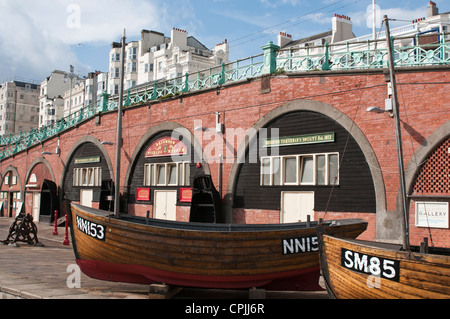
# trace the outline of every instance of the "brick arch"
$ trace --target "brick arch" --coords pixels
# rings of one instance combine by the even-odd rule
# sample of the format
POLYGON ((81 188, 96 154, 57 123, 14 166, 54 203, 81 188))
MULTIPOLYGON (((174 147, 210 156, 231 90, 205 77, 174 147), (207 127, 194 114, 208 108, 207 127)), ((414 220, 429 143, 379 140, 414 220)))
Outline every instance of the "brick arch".
POLYGON ((55 175, 53 170, 49 162, 43 157, 38 157, 40 158, 35 159, 30 165, 27 171, 24 181, 24 191, 25 193, 25 189, 26 183, 30 177, 31 173, 33 172, 34 168, 40 164, 45 165, 45 167, 49 170, 52 180, 52 181, 56 183, 55 175))
MULTIPOLYGON (((429 159, 433 157, 433 154, 437 151, 439 151, 439 147, 445 148, 446 147, 450 147, 450 121, 448 121, 440 127, 431 134, 422 144, 416 151, 409 162, 405 170, 405 180, 406 184, 407 194, 411 194, 414 190, 414 188, 419 178, 421 178, 421 172, 426 164, 425 162, 429 159)), ((397 206, 401 208, 400 197, 397 200, 397 206)), ((434 163, 436 164, 443 165, 442 163, 434 163)), ((445 150, 440 150, 441 153, 445 151, 445 150)), ((423 174, 422 178, 424 178, 423 174)))
MULTIPOLYGON (((112 163, 108 153, 104 145, 102 145, 100 141, 96 138, 92 136, 88 135, 77 140, 72 146, 70 150, 67 155, 64 167, 59 183, 61 191, 59 193, 59 199, 61 203, 63 202, 65 193, 64 187, 67 174, 68 174, 69 164, 78 150, 83 144, 90 143, 94 144, 101 152, 104 156, 109 170, 109 173, 114 181, 114 173, 112 163)), ((61 205, 61 207, 65 207, 65 205, 61 205)))
MULTIPOLYGON (((326 116, 335 121, 339 124, 351 134, 366 158, 371 164, 369 167, 372 177, 375 189, 376 207, 376 212, 377 224, 379 219, 383 218, 386 212, 386 196, 385 187, 379 164, 374 151, 366 137, 359 127, 345 114, 337 109, 325 103, 312 100, 300 100, 286 103, 279 107, 271 111, 258 120, 253 127, 255 131, 268 126, 272 121, 285 114, 297 111, 308 111, 318 113, 326 116)), ((235 161, 230 172, 226 198, 226 216, 232 216, 235 188, 236 188, 240 165, 239 161, 235 161)), ((238 147, 237 154, 244 154, 257 136, 255 135, 247 139, 238 147)))
MULTIPOLYGON (((191 140, 191 144, 194 148, 194 151, 201 150, 202 154, 198 154, 203 160, 206 156, 203 154, 203 150, 200 144, 193 134, 189 130, 183 126, 177 123, 171 122, 166 122, 151 127, 142 137, 136 147, 131 157, 130 164, 127 169, 125 177, 124 187, 128 187, 130 184, 132 176, 131 175, 134 165, 142 149, 149 140, 160 132, 166 131, 183 130, 179 133, 185 132, 189 132, 191 140)), ((207 162, 203 161, 202 165, 204 170, 206 174, 210 174, 210 170, 209 166, 207 162)))
POLYGON ((0 186, 4 184, 3 183, 5 177, 8 172, 15 172, 13 173, 17 176, 18 184, 18 188, 20 189, 21 195, 22 196, 24 195, 23 190, 23 184, 18 171, 17 168, 11 165, 7 166, 4 171, 1 175, 0 186))

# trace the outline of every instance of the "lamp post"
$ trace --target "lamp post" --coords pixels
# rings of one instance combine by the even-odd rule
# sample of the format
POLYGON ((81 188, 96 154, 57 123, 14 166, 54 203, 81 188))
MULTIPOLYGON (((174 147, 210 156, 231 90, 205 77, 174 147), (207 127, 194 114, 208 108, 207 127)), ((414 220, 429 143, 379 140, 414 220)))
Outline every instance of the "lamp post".
POLYGON ((72 97, 73 79, 77 77, 78 76, 74 73, 74 69, 73 65, 70 65, 70 73, 65 73, 64 78, 64 82, 66 82, 68 78, 69 80, 70 78, 70 86, 69 103, 69 109, 68 116, 70 116, 71 112, 72 97))
POLYGON ((388 19, 385 14, 383 21, 384 20, 386 31, 386 38, 388 50, 390 82, 392 86, 392 97, 388 104, 386 101, 386 107, 384 110, 378 107, 369 107, 367 111, 376 113, 391 112, 395 123, 395 131, 397 154, 399 174, 400 193, 401 205, 403 216, 403 247, 406 251, 410 249, 409 234, 409 220, 408 222, 409 215, 406 194, 406 186, 404 172, 403 151, 400 125, 399 108, 397 96, 395 72, 394 68, 393 51, 389 27, 388 19))

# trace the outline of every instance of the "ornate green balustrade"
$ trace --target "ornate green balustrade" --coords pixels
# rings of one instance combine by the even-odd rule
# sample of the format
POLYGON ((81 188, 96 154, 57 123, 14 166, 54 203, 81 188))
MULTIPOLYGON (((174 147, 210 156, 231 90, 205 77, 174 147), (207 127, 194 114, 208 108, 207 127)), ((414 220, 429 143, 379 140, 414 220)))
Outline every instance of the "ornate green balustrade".
MULTIPOLYGON (((349 70, 382 68, 387 67, 388 59, 385 40, 381 39, 377 41, 351 42, 313 47, 300 47, 282 50, 271 42, 261 48, 265 53, 226 64, 166 81, 137 86, 126 91, 124 98, 124 108, 166 98, 175 97, 182 94, 213 88, 222 85, 267 74, 294 72, 304 72, 322 70, 349 70)), ((0 160, 13 155, 62 132, 100 113, 116 110, 119 103, 118 96, 110 96, 105 92, 100 101, 91 104, 53 124, 26 132, 0 137, 0 160)), ((450 64, 450 47, 446 42, 447 34, 438 34, 439 42, 425 45, 413 45, 420 42, 418 37, 391 38, 394 44, 394 62, 396 66, 406 67, 450 64)))

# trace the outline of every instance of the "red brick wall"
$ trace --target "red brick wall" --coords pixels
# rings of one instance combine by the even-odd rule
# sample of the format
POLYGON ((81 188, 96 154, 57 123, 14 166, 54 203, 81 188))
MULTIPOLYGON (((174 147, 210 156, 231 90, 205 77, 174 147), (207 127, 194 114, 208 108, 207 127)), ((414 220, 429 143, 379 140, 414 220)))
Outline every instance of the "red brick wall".
MULTIPOLYGON (((166 122, 175 122, 189 129, 195 136, 199 136, 199 132, 194 132, 194 120, 201 120, 203 126, 214 129, 216 117, 214 112, 221 112, 220 121, 224 123, 227 130, 235 128, 249 129, 261 118, 269 112, 288 102, 298 100, 313 100, 326 103, 346 114, 362 130, 376 154, 386 188, 386 210, 391 211, 395 210, 398 193, 398 175, 394 126, 394 121, 386 114, 375 114, 364 111, 371 106, 383 107, 387 97, 387 87, 384 74, 380 72, 349 72, 340 74, 335 72, 317 72, 294 76, 280 76, 271 78, 271 92, 267 94, 260 94, 260 79, 198 93, 188 94, 178 98, 152 103, 150 107, 146 106, 127 108, 123 118, 123 139, 121 171, 121 181, 123 185, 131 158, 137 145, 145 133, 153 126, 166 122)), ((405 164, 410 162, 414 153, 434 131, 450 119, 450 100, 448 96, 450 89, 450 69, 444 68, 398 73, 397 78, 405 164)), ((82 137, 90 135, 101 141, 115 141, 116 131, 116 113, 101 114, 100 125, 95 125, 94 118, 60 136, 61 156, 44 156, 50 162, 58 185, 73 144, 82 137)), ((3 174, 8 165, 16 166, 23 183, 28 169, 27 164, 41 156, 41 151, 54 151, 58 139, 54 137, 40 145, 0 162, 0 170, 3 174)), ((241 136, 234 141, 229 141, 221 148, 216 148, 211 157, 215 159, 220 153, 224 155, 224 164, 222 186, 224 198, 232 167, 233 155, 229 150, 235 151, 243 141, 241 136)), ((279 217, 272 213, 253 210, 235 210, 234 220, 250 223, 261 222, 276 222, 279 217)), ((369 230, 366 237, 375 238, 375 214, 357 214, 362 218, 369 220, 369 230)), ((216 187, 218 188, 218 164, 214 161, 208 164, 216 187)), ((227 137, 204 132, 205 146, 213 140, 220 141, 227 137)), ((105 146, 113 166, 115 165, 115 146, 105 146)), ((142 215, 142 209, 137 205, 133 208, 136 214, 142 215)))

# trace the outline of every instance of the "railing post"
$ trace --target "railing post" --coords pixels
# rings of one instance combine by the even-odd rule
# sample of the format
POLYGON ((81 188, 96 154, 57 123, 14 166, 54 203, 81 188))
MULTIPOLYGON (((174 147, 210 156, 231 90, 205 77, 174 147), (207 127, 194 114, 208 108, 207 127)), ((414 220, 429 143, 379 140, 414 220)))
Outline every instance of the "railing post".
POLYGON ((225 84, 226 81, 225 76, 225 65, 223 62, 222 64, 221 77, 219 81, 219 85, 221 85, 225 84))
POLYGON ((110 95, 105 91, 102 93, 101 94, 101 110, 102 112, 106 112, 108 107, 108 103, 110 95))
POLYGON ((264 74, 270 74, 275 72, 276 71, 277 63, 277 52, 280 48, 280 47, 276 45, 275 46, 271 40, 268 44, 261 47, 264 52, 264 64, 262 72, 264 74))
POLYGON ((189 85, 188 80, 189 76, 187 72, 185 74, 185 78, 184 85, 182 91, 182 93, 187 93, 189 90, 189 85))
POLYGON ((158 94, 157 93, 157 85, 156 81, 154 82, 153 91, 151 95, 151 100, 153 100, 157 99, 158 94))
POLYGON ((122 107, 124 106, 127 107, 130 105, 130 98, 131 100, 130 93, 130 89, 127 89, 127 95, 124 105, 122 107))
POLYGON ((332 69, 331 68, 329 61, 329 45, 327 41, 325 44, 325 60, 323 64, 322 65, 322 69, 323 71, 328 70, 332 69))

